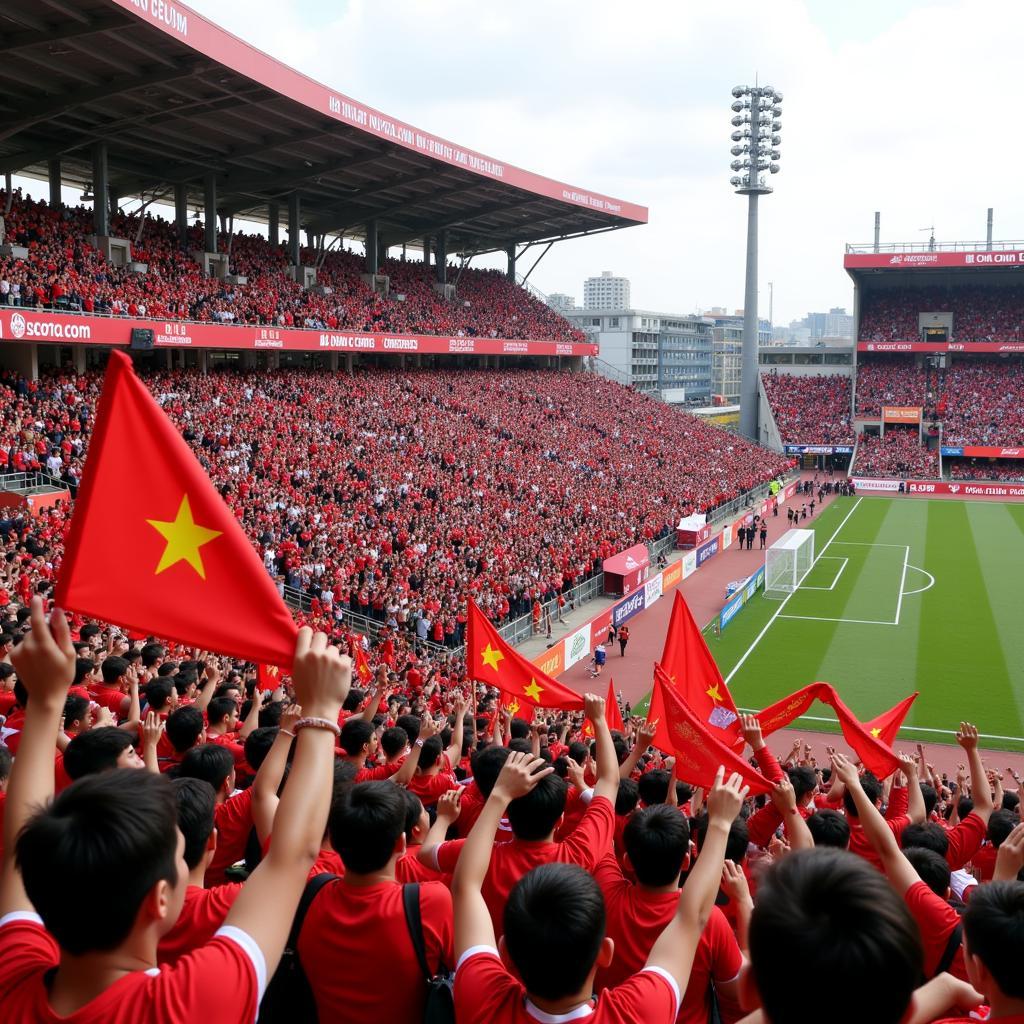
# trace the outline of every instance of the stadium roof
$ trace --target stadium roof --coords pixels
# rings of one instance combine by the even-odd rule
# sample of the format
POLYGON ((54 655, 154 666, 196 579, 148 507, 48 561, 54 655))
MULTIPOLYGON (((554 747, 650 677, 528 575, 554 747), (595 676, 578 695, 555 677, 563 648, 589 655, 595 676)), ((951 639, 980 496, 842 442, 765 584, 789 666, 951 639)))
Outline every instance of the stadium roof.
POLYGON ((107 143, 111 186, 125 196, 187 184, 190 207, 203 207, 203 175, 214 173, 220 211, 264 221, 271 201, 286 205, 291 192, 300 191, 303 228, 362 238, 364 225, 374 218, 387 245, 403 244, 446 229, 449 252, 482 252, 524 243, 589 234, 647 222, 645 207, 575 188, 466 149, 383 114, 310 79, 247 44, 182 5, 165 0, 5 0, 0 9, 0 76, 4 117, 0 127, 0 171, 45 178, 49 159, 60 158, 63 183, 84 186, 92 181, 92 143, 107 143))

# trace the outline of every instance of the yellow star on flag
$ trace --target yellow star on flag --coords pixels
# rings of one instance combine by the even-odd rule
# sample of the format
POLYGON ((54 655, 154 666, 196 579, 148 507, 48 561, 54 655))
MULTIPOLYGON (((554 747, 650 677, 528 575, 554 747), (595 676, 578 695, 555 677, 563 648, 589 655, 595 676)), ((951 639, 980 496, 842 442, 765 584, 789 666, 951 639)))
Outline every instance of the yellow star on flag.
POLYGON ((876 727, 871 729, 870 732, 873 737, 878 738, 881 733, 881 729, 876 727))
POLYGON ((518 713, 520 709, 520 703, 514 699, 505 705, 506 710, 507 710, 514 716, 518 713))
POLYGON ((524 687, 524 693, 534 701, 539 702, 540 695, 543 691, 543 688, 539 686, 534 678, 531 678, 530 684, 524 687))
POLYGON ((206 579, 204 566, 200 554, 200 548, 221 535, 221 531, 212 530, 198 525, 194 522, 187 493, 183 497, 174 521, 146 520, 167 542, 155 573, 159 574, 180 561, 187 561, 202 579, 206 579))
POLYGON ((499 661, 504 660, 504 656, 499 650, 495 649, 488 643, 481 653, 481 657, 484 664, 497 671, 499 661))
POLYGON ((717 702, 721 702, 723 699, 718 688, 718 684, 714 684, 705 691, 707 695, 717 702))

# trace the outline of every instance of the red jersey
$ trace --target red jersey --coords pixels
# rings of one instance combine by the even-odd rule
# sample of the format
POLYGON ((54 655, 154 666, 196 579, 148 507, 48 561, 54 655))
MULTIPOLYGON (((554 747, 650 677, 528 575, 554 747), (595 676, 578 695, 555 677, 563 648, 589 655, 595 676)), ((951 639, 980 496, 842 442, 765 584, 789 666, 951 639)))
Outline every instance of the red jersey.
MULTIPOLYGON (((633 884, 624 878, 613 856, 607 856, 594 873, 603 893, 606 910, 606 934, 615 941, 615 954, 610 967, 599 969, 595 981, 595 991, 618 986, 643 968, 656 941, 677 911, 680 891, 655 893, 633 884)), ((738 976, 743 959, 733 931, 721 910, 715 906, 698 942, 688 984, 684 994, 678 1020, 682 1024, 706 1024, 710 1015, 711 981, 719 983, 732 981, 738 976)))
MULTIPOLYGON (((503 933, 502 916, 509 894, 520 878, 539 865, 553 862, 575 864, 592 873, 605 854, 611 851, 615 820, 613 804, 605 797, 595 797, 575 830, 562 842, 528 841, 515 838, 506 843, 496 843, 492 851, 488 872, 482 887, 482 894, 490 912, 496 935, 503 933)), ((443 872, 453 872, 464 841, 456 840, 439 845, 436 851, 436 862, 433 866, 443 872)))
POLYGON ((424 806, 428 807, 436 804, 440 797, 445 793, 459 788, 458 782, 451 772, 441 771, 434 775, 414 775, 406 787, 409 792, 419 797, 424 806))
POLYGON ((0 919, 0 999, 5 1024, 188 1024, 200 1019, 223 1024, 252 1024, 266 985, 266 966, 261 949, 249 935, 234 927, 221 928, 210 942, 171 966, 125 975, 90 1002, 69 1016, 58 1016, 49 1006, 46 974, 59 964, 59 949, 35 914, 18 912, 0 919))
MULTIPOLYGON (((856 854, 864 859, 878 870, 882 872, 882 863, 867 838, 862 827, 857 819, 848 815, 847 819, 850 829, 849 851, 856 854)), ((886 819, 886 824, 890 829, 899 844, 904 829, 912 822, 908 816, 902 816, 893 820, 886 819)))
POLYGON ((252 809, 252 789, 250 788, 229 798, 215 807, 215 824, 218 834, 217 847, 204 879, 205 884, 209 887, 227 882, 226 869, 243 858, 250 834, 253 828, 252 809))
MULTIPOLYGON (((960 916, 946 901, 930 890, 924 882, 917 882, 908 888, 904 896, 904 900, 919 929, 924 951, 924 974, 927 979, 934 977, 950 941, 951 935, 960 923, 960 916)), ((952 961, 947 972, 964 981, 969 981, 964 962, 962 945, 958 944, 952 961)))
POLYGON ((972 860, 975 877, 981 882, 988 882, 992 880, 998 852, 997 848, 986 842, 974 856, 972 860))
POLYGON ((208 889, 188 885, 182 910, 173 928, 160 939, 157 957, 160 964, 169 964, 209 942, 221 926, 242 888, 241 883, 230 883, 208 889))
POLYGON ((972 811, 964 820, 951 829, 947 830, 946 835, 949 842, 946 858, 951 870, 962 869, 979 851, 987 833, 987 824, 979 815, 972 811))
POLYGON ((603 991, 596 999, 565 1015, 553 1016, 534 1006, 521 983, 505 968, 494 947, 478 946, 469 949, 462 955, 456 973, 454 992, 456 1018, 459 1024, 559 1024, 563 1021, 585 1020, 590 1024, 670 1024, 676 1020, 680 999, 675 979, 659 968, 646 968, 616 988, 603 991))
MULTIPOLYGON (((426 987, 407 928, 403 904, 403 886, 395 881, 368 886, 355 886, 343 881, 328 883, 311 904, 300 934, 297 951, 313 991, 320 1021, 344 1021, 348 1024, 378 1024, 382 1021, 417 1021, 423 1018, 426 987), (374 949, 387 955, 367 955, 374 949)), ((427 962, 433 972, 452 963, 453 926, 451 893, 438 881, 420 884, 420 903, 427 962)))

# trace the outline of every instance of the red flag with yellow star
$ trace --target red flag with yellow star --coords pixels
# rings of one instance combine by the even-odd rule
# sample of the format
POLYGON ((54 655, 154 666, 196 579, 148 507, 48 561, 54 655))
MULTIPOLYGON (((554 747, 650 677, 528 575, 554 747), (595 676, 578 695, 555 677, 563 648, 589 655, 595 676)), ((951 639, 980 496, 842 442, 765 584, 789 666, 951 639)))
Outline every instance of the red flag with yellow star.
POLYGON ((282 674, 280 668, 275 665, 271 665, 259 664, 257 673, 259 690, 266 692, 272 692, 280 687, 282 683, 282 674))
POLYGON ((895 741, 899 730, 919 692, 915 692, 892 708, 873 719, 864 723, 864 727, 872 737, 891 747, 895 741))
POLYGON ((510 707, 517 702, 521 706, 514 714, 525 718, 527 709, 540 708, 572 710, 583 710, 584 702, 581 696, 541 671, 504 640, 475 603, 471 599, 468 604, 467 649, 467 668, 470 678, 497 688, 503 693, 503 706, 510 707))
MULTIPOLYGON (((625 728, 614 685, 614 679, 610 677, 606 703, 605 717, 610 731, 624 733, 625 728)), ((591 722, 588 718, 583 725, 582 734, 584 738, 591 740, 595 738, 595 733, 591 722)))
POLYGON ((133 371, 127 354, 111 351, 79 495, 76 502, 55 595, 58 606, 166 639, 262 664, 292 665, 297 627, 250 541, 177 430, 133 371))
MULTIPOLYGON (((736 708, 731 694, 681 593, 677 589, 660 665, 665 678, 665 684, 676 691, 716 739, 730 747, 740 747, 743 742, 736 708)), ((648 721, 660 720, 655 742, 663 749, 669 739, 664 711, 656 686, 649 706, 648 721)))

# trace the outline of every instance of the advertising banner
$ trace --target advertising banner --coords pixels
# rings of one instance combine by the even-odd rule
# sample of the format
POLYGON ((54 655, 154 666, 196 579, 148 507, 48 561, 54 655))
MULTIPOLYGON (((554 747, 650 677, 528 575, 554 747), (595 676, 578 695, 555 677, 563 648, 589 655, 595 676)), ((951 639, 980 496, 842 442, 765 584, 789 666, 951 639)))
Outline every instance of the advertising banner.
POLYGON ((644 588, 644 608, 648 608, 653 604, 661 597, 663 592, 662 587, 663 583, 662 574, 658 573, 652 578, 646 581, 644 588))
POLYGON ((921 407, 902 407, 882 406, 882 420, 886 423, 919 423, 921 419, 921 407))
POLYGON ((961 456, 991 458, 1024 459, 1024 448, 988 446, 942 446, 941 451, 942 457, 956 457, 961 456))
POLYGON ((589 655, 592 649, 591 630, 588 622, 564 639, 564 668, 568 669, 589 655))
POLYGON ((719 629, 723 631, 744 605, 750 601, 764 583, 765 571, 763 565, 751 576, 745 582, 727 602, 722 608, 719 617, 719 629))
POLYGON ((853 445, 785 445, 785 454, 852 454, 853 450, 853 445))
POLYGON ((613 607, 612 620, 616 628, 623 623, 645 609, 645 596, 644 589, 640 589, 613 607))
POLYGON ((612 621, 613 608, 608 608, 590 620, 591 638, 591 643, 593 649, 606 641, 612 621))
POLYGON ((564 658, 565 640, 558 642, 551 648, 543 652, 533 659, 533 663, 543 672, 552 677, 557 677, 565 668, 564 658))
POLYGON ((923 342, 907 340, 903 341, 861 341, 857 343, 857 351, 869 353, 936 353, 959 352, 983 354, 1024 352, 1024 341, 996 342, 923 342))
POLYGON ((799 481, 793 481, 784 488, 782 500, 785 501, 794 496, 797 492, 799 485, 799 481))
POLYGON ((857 491, 898 492, 901 480, 893 479, 885 479, 854 477, 852 480, 857 491))
POLYGON ((681 559, 670 564, 663 572, 663 582, 662 587, 664 593, 681 583, 683 576, 683 560, 681 559))
POLYGON ((14 309, 7 307, 0 315, 0 335, 4 340, 27 341, 49 344, 87 344, 113 346, 128 346, 133 328, 154 331, 153 348, 191 348, 344 352, 510 355, 547 355, 556 356, 597 355, 598 345, 525 340, 360 333, 127 318, 14 309))
POLYGON ((997 266, 1024 266, 1024 250, 1012 251, 946 252, 937 251, 893 253, 847 253, 844 257, 844 269, 879 269, 883 268, 904 269, 968 268, 975 269, 997 266))
POLYGON ((1024 483, 990 483, 980 482, 910 481, 907 485, 907 493, 920 494, 952 495, 967 498, 977 497, 1011 499, 1011 500, 1024 499, 1024 483))
POLYGON ((695 572, 697 568, 697 553, 695 549, 684 554, 682 561, 682 578, 685 580, 695 572))
POLYGON ((720 549, 720 537, 715 537, 714 539, 696 549, 696 568, 698 568, 711 557, 718 553, 720 549))

